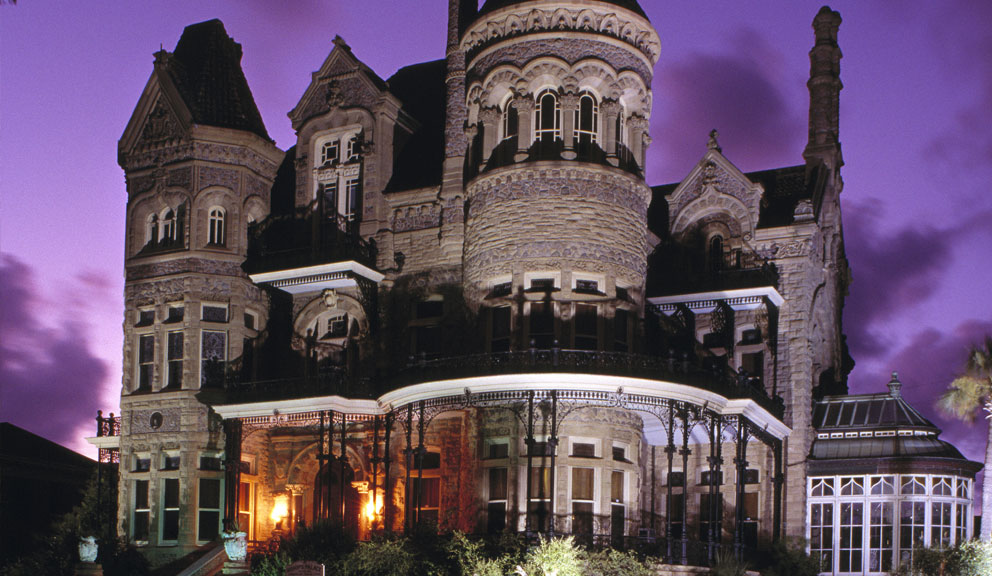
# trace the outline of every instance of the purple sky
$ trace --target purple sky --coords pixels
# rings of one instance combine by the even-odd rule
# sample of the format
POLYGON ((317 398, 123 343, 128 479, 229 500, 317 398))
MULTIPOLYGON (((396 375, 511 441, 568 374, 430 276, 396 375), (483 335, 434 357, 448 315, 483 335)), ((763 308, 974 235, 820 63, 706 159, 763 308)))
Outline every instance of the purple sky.
MULTIPOLYGON (((154 51, 174 48, 185 25, 217 17, 244 49, 243 67, 270 134, 283 150, 295 142, 287 116, 340 34, 357 55, 385 79, 400 66, 443 57, 446 0, 302 0, 291 3, 260 0, 54 3, 22 0, 0 9, 0 418, 93 456, 81 437, 93 435, 95 410, 118 411, 121 359, 125 191, 123 173, 116 163, 116 144, 151 72, 154 51)), ((841 140, 846 161, 844 202, 847 248, 855 279, 845 312, 845 328, 857 366, 850 379, 852 392, 884 391, 890 370, 899 370, 906 394, 969 458, 982 461, 986 426, 955 424, 936 412, 933 401, 964 361, 966 347, 992 331, 992 273, 988 247, 992 245, 992 40, 992 4, 984 0, 925 2, 843 0, 831 4, 845 18, 839 34, 842 51, 841 140)), ((641 0, 662 39, 662 57, 656 69, 648 181, 653 185, 681 180, 704 153, 708 130, 718 128, 724 154, 745 171, 799 164, 806 135, 808 52, 812 42, 811 21, 822 3, 799 0, 744 2, 737 0, 641 0)))

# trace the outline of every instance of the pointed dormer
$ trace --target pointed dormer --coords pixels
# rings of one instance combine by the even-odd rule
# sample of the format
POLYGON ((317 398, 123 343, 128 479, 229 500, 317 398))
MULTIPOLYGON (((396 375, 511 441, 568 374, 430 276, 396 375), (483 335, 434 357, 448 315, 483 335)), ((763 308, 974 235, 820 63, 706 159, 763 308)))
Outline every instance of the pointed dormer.
POLYGON ((668 197, 670 230, 671 237, 684 240, 688 235, 698 232, 708 236, 716 233, 709 229, 719 229, 724 242, 730 240, 727 236, 746 241, 750 240, 758 223, 760 208, 764 191, 762 185, 753 183, 731 162, 723 155, 714 129, 710 134, 706 153, 689 174, 668 197))

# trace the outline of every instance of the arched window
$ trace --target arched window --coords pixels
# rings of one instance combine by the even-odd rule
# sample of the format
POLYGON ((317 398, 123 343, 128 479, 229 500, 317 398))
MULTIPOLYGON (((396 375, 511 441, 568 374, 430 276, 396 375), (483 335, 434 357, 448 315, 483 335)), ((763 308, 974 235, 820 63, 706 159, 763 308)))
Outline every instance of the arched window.
POLYGON ((560 103, 556 93, 550 90, 545 90, 538 97, 535 115, 535 140, 548 143, 561 139, 561 114, 560 103))
POLYGON ((617 116, 615 125, 616 137, 616 141, 618 152, 627 146, 628 136, 627 138, 626 128, 625 113, 622 106, 617 116))
POLYGON ((596 100, 590 93, 583 93, 580 98, 579 102, 579 106, 574 115, 575 121, 575 135, 579 145, 587 145, 597 142, 598 138, 598 124, 599 108, 596 100))
POLYGON ((178 235, 177 228, 177 220, 175 211, 171 209, 167 209, 163 214, 161 218, 161 237, 160 239, 163 244, 170 244, 176 241, 178 235))
POLYGON ((508 99, 505 104, 502 116, 502 138, 503 140, 517 136, 519 123, 518 120, 518 112, 512 103, 512 99, 508 99))
POLYGON ((148 219, 148 224, 146 234, 146 244, 153 244, 158 242, 159 238, 159 219, 157 214, 151 214, 148 219))
POLYGON ((223 209, 218 207, 214 207, 209 210, 208 219, 208 243, 212 245, 217 245, 221 246, 225 245, 225 213, 223 209))
POLYGON ((719 271, 723 266, 723 259, 724 241, 722 236, 718 235, 714 235, 709 241, 708 254, 708 260, 710 271, 719 271))

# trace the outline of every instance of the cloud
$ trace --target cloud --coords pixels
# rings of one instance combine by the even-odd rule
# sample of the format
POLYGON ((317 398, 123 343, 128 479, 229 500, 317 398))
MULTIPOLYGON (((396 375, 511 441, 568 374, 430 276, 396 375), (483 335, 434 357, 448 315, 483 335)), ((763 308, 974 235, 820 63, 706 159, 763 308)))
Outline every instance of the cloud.
POLYGON ((656 113, 652 123, 654 144, 649 154, 654 169, 670 178, 679 178, 688 172, 704 153, 708 134, 711 129, 718 129, 723 152, 744 171, 801 162, 802 140, 806 133, 804 115, 791 109, 779 88, 780 55, 755 34, 744 30, 734 39, 732 53, 715 55, 697 53, 662 69, 655 79, 656 113))
POLYGON ((844 312, 846 333, 854 357, 877 357, 886 351, 885 339, 879 332, 879 325, 899 314, 904 314, 913 306, 925 300, 938 288, 943 273, 949 265, 953 244, 964 229, 943 230, 917 224, 887 234, 882 231, 879 201, 845 204, 845 240, 854 278, 844 312))
MULTIPOLYGON (((937 407, 937 400, 954 377, 962 372, 970 348, 983 342, 986 335, 992 335, 992 320, 984 321, 969 320, 961 323, 947 332, 931 329, 924 330, 915 335, 904 347, 894 353, 888 360, 889 369, 898 371, 900 380, 903 384, 902 393, 909 403, 943 430, 941 438, 957 447, 970 460, 983 462, 987 438, 987 422, 979 416, 974 423, 967 424, 941 412, 937 407)), ((869 373, 859 376, 856 382, 852 382, 852 392, 868 393, 885 391, 884 384, 891 378, 888 373, 869 373)))
MULTIPOLYGON (((2 255, 0 259, 0 418, 66 446, 81 447, 81 433, 93 434, 93 422, 97 409, 102 408, 100 391, 109 372, 108 366, 93 353, 87 325, 78 320, 62 320, 56 329, 41 323, 48 307, 39 295, 41 290, 34 280, 31 268, 11 255, 2 255)), ((80 283, 84 284, 95 280, 91 278, 80 283)))

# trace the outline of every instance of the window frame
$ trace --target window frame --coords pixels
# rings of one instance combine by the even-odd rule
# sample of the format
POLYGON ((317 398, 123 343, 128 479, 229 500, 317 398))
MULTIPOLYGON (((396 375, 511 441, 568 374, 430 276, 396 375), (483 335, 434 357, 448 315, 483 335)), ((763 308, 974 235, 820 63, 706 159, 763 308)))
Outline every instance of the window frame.
POLYGON ((222 206, 211 206, 207 212, 207 242, 208 246, 217 247, 226 247, 226 220, 227 212, 222 206))

